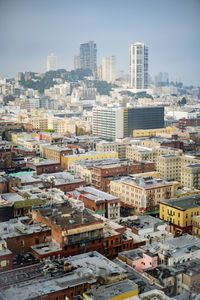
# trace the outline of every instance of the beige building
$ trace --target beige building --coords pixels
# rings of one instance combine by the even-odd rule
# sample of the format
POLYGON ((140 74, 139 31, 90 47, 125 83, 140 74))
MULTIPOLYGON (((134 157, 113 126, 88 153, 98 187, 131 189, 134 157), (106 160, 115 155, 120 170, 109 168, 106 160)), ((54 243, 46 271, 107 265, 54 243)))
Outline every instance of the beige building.
POLYGON ((116 152, 109 152, 111 151, 105 152, 93 151, 89 151, 89 152, 72 155, 67 155, 61 156, 61 167, 64 169, 66 169, 74 172, 75 168, 75 165, 74 165, 77 161, 84 160, 92 160, 101 159, 114 158, 118 158, 118 153, 116 152))
POLYGON ((175 182, 168 182, 164 180, 160 179, 156 179, 151 177, 135 178, 137 177, 126 177, 120 180, 111 181, 110 186, 110 193, 119 197, 120 197, 121 201, 128 205, 134 207, 138 212, 142 212, 150 210, 158 209, 159 202, 164 199, 167 199, 173 197, 175 192, 175 182))
POLYGON ((33 129, 37 129, 38 130, 43 131, 48 129, 48 119, 49 118, 40 116, 37 116, 29 118, 29 122, 33 127, 33 129))
POLYGON ((156 152, 155 150, 151 148, 144 147, 132 145, 126 147, 126 158, 131 160, 132 161, 148 161, 155 162, 156 158, 156 152))
POLYGON ((200 163, 192 163, 187 165, 182 168, 181 177, 181 182, 185 187, 190 188, 200 189, 200 163))
POLYGON ((192 219, 192 235, 200 237, 200 216, 194 216, 192 219))
POLYGON ((180 181, 181 177, 181 160, 179 155, 169 154, 165 155, 162 155, 157 157, 156 164, 156 170, 162 175, 160 176, 166 180, 173 180, 180 181))
POLYGON ((52 160, 53 160, 60 163, 61 161, 61 156, 66 155, 73 154, 73 150, 68 148, 64 146, 52 145, 46 145, 42 147, 41 152, 42 157, 52 160))
POLYGON ((133 160, 140 161, 147 161, 156 162, 158 157, 161 155, 167 155, 171 154, 176 155, 180 155, 182 154, 182 150, 168 147, 163 147, 157 146, 153 147, 151 144, 152 147, 147 147, 135 145, 130 145, 132 146, 126 146, 126 158, 131 160, 132 162, 133 160))
POLYGON ((126 141, 116 142, 109 142, 103 141, 98 143, 97 142, 96 149, 97 151, 101 151, 104 152, 109 151, 113 151, 118 152, 118 157, 121 158, 126 158, 126 148, 129 144, 130 146, 130 142, 126 141))

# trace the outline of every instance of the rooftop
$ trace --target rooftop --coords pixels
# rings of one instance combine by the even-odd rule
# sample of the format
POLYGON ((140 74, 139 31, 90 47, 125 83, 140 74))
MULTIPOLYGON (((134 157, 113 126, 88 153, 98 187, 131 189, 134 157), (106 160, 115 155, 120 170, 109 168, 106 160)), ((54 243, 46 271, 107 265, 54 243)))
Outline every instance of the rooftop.
POLYGON ((108 300, 118 296, 118 297, 123 294, 126 293, 136 290, 138 290, 138 286, 132 281, 127 279, 120 282, 114 283, 108 285, 104 285, 96 288, 93 288, 89 290, 85 293, 88 297, 92 297, 92 299, 99 300, 108 300))
POLYGON ((131 250, 127 251, 124 251, 118 254, 121 256, 124 256, 131 260, 137 260, 142 258, 144 253, 145 252, 141 249, 140 248, 131 250))
POLYGON ((58 173, 44 174, 43 174, 37 177, 41 180, 40 181, 44 182, 51 183, 55 186, 70 183, 74 183, 83 182, 83 180, 67 172, 56 172, 58 173))
POLYGON ((58 291, 63 290, 86 283, 94 284, 99 277, 108 282, 110 277, 112 280, 115 276, 121 280, 126 278, 126 271, 116 264, 95 251, 66 258, 49 261, 47 260, 36 265, 17 270, 13 270, 0 275, 0 283, 2 287, 0 294, 0 298, 4 300, 27 300, 45 295, 58 291), (63 270, 66 265, 67 271, 63 270))
POLYGON ((96 202, 104 200, 109 201, 116 200, 117 198, 117 197, 92 187, 81 187, 76 190, 83 194, 85 198, 86 197, 96 202))
POLYGON ((192 195, 184 197, 183 197, 176 199, 169 199, 160 201, 161 204, 165 204, 171 207, 176 208, 180 210, 186 210, 198 207, 200 207, 200 194, 195 194, 197 195, 192 195))
POLYGON ((1 201, 6 203, 10 203, 8 202, 12 203, 20 201, 23 201, 24 199, 23 197, 16 193, 7 193, 5 194, 1 194, 0 197, 0 207, 1 205, 1 201))
POLYGON ((31 160, 27 161, 28 164, 32 164, 36 166, 47 165, 52 165, 57 164, 59 163, 53 160, 40 158, 34 159, 34 158, 31 160))
POLYGON ((27 235, 37 232, 45 231, 49 231, 51 229, 50 228, 43 224, 39 223, 35 223, 29 224, 30 218, 26 217, 21 217, 17 219, 10 219, 9 221, 3 222, 0 223, 0 235, 1 239, 5 239, 14 237, 18 236, 27 235))
POLYGON ((136 228, 137 230, 142 229, 147 229, 154 228, 160 225, 163 225, 164 223, 164 222, 157 218, 155 218, 149 215, 144 215, 140 216, 131 216, 123 218, 120 218, 118 222, 122 225, 125 225, 130 228, 136 228))
POLYGON ((153 253, 159 253, 167 256, 170 257, 178 258, 186 254, 193 253, 197 252, 195 251, 200 251, 200 239, 195 237, 188 234, 182 236, 174 238, 171 238, 158 243, 149 244, 142 247, 144 249, 153 253))
MULTIPOLYGON (((89 151, 85 153, 84 153, 69 155, 64 155, 64 157, 69 158, 79 157, 79 156, 83 157, 86 156, 84 157, 91 156, 96 156, 101 154, 105 154, 107 152, 101 151, 89 151)), ((118 152, 113 151, 109 151, 109 154, 116 153, 118 152)))
MULTIPOLYGON (((96 228, 96 229, 100 228, 104 228, 101 220, 99 220, 92 214, 87 210, 85 209, 73 208, 70 204, 57 206, 56 207, 52 209, 52 207, 45 207, 37 209, 40 214, 45 218, 51 219, 51 223, 55 223, 56 224, 64 230, 64 229, 69 231, 69 229, 73 229, 78 226, 90 226, 92 229, 91 225, 93 224, 96 228)), ((78 230, 77 227, 76 230, 78 230)))
POLYGON ((172 185, 172 182, 168 182, 168 181, 162 179, 158 179, 151 177, 142 177, 144 178, 138 177, 129 176, 121 179, 122 182, 132 185, 136 185, 140 187, 148 189, 149 188, 153 187, 157 187, 165 185, 172 185))

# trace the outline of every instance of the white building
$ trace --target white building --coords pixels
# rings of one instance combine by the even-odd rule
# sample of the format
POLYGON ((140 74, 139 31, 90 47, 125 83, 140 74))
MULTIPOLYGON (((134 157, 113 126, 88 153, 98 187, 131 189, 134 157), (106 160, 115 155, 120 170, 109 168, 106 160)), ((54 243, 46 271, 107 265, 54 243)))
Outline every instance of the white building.
POLYGON ((129 68, 130 66, 130 87, 133 89, 147 89, 148 87, 148 47, 146 46, 142 43, 137 42, 135 43, 130 45, 129 51, 130 57, 129 68))
POLYGON ((116 67, 116 60, 115 56, 110 56, 108 57, 104 57, 102 60, 102 80, 104 80, 108 82, 113 82, 115 81, 116 67))
POLYGON ((51 54, 47 56, 47 71, 56 70, 57 68, 57 56, 55 56, 52 52, 51 54))
POLYGON ((93 109, 93 124, 92 129, 93 133, 95 136, 99 136, 104 139, 107 140, 114 140, 118 138, 120 138, 119 139, 124 137, 124 109, 120 107, 110 107, 112 108, 104 107, 96 107, 94 108, 93 109))

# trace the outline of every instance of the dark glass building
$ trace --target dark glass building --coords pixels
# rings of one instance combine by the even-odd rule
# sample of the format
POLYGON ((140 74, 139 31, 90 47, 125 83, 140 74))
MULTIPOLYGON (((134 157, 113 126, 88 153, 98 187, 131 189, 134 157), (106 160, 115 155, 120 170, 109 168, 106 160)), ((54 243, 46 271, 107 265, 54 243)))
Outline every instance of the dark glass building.
POLYGON ((80 68, 85 69, 90 69, 95 77, 97 70, 97 48, 96 43, 92 42, 94 41, 90 41, 85 43, 84 43, 80 45, 80 68))
POLYGON ((164 107, 135 107, 133 108, 129 108, 125 109, 124 114, 124 136, 132 136, 133 132, 133 130, 138 129, 148 129, 163 128, 164 126, 164 107))

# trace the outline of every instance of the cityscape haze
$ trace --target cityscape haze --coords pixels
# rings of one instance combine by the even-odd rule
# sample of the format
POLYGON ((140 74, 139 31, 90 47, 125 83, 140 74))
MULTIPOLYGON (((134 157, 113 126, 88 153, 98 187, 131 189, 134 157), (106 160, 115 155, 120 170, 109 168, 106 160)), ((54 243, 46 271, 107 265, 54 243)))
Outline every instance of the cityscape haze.
POLYGON ((149 47, 151 54, 149 64, 151 71, 151 76, 155 76, 158 72, 164 71, 172 74, 173 80, 180 78, 187 85, 199 85, 199 76, 200 62, 199 58, 200 46, 199 30, 200 26, 199 14, 200 10, 200 2, 196 0, 161 1, 157 0, 147 1, 148 0, 137 1, 127 0, 123 3, 118 0, 114 1, 80 0, 68 1, 60 0, 58 5, 54 0, 48 0, 48 5, 44 2, 39 0, 31 1, 20 0, 16 1, 9 0, 0 2, 0 24, 1 28, 0 35, 1 44, 0 53, 1 76, 14 76, 17 71, 30 71, 41 72, 45 71, 45 60, 48 54, 52 52, 59 58, 59 68, 65 68, 70 71, 73 67, 73 58, 76 53, 80 43, 93 39, 98 44, 98 64, 102 57, 111 54, 116 56, 118 64, 117 71, 123 70, 128 73, 129 64, 128 49, 131 44, 137 41, 141 41, 149 47), (11 63, 8 68, 8 61, 11 63))
POLYGON ((200 62, 199 58, 200 48, 199 30, 200 26, 200 0, 140 0, 47 0, 0 0, 0 300, 200 300, 200 85, 199 78, 200 62))

